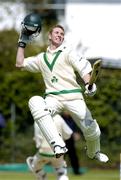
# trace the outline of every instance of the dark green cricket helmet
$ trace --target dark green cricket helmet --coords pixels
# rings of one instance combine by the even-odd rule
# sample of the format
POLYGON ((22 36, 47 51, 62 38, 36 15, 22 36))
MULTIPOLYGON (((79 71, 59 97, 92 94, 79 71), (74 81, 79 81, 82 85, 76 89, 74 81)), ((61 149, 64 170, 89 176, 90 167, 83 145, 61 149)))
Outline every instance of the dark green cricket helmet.
POLYGON ((41 15, 38 13, 30 13, 32 14, 28 14, 24 19, 22 23, 27 30, 40 33, 42 26, 42 22, 41 15))

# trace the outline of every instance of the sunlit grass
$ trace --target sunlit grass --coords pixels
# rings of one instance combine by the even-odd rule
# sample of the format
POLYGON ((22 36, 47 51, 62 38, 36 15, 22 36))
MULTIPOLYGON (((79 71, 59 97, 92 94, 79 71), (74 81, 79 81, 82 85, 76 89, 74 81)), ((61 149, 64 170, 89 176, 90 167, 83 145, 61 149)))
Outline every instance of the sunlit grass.
MULTIPOLYGON (((85 173, 82 175, 80 175, 76 176, 70 173, 69 172, 69 176, 70 180, 81 180, 79 179, 84 180, 118 180, 119 178, 119 171, 117 170, 103 170, 91 169, 89 170, 85 173)), ((4 171, 0 171, 0 180, 35 180, 35 178, 33 174, 29 172, 14 172, 4 171)), ((51 180, 56 180, 56 178, 54 174, 48 173, 48 179, 51 180)))

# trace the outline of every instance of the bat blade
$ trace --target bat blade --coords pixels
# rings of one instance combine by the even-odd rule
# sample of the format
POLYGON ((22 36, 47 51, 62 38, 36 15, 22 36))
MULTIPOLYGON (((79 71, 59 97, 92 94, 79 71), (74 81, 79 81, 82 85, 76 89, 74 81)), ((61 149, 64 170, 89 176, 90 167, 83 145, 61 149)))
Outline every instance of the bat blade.
POLYGON ((90 80, 89 82, 89 86, 88 89, 91 90, 93 83, 95 83, 99 75, 101 69, 101 65, 102 61, 101 60, 97 60, 93 65, 93 67, 90 80))

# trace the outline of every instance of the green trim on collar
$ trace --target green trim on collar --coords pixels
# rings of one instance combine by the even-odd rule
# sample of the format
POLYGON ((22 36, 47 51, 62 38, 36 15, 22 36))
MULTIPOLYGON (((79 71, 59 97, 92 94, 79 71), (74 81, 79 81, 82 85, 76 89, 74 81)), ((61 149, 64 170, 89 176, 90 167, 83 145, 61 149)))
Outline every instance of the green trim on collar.
POLYGON ((70 90, 66 90, 56 91, 45 93, 45 97, 46 96, 50 94, 56 95, 63 94, 76 93, 82 92, 82 89, 74 89, 70 90))
POLYGON ((51 65, 48 61, 48 60, 46 52, 44 53, 43 57, 46 64, 50 70, 51 71, 52 71, 55 63, 58 57, 62 51, 60 49, 56 54, 54 58, 54 60, 53 58, 51 65))

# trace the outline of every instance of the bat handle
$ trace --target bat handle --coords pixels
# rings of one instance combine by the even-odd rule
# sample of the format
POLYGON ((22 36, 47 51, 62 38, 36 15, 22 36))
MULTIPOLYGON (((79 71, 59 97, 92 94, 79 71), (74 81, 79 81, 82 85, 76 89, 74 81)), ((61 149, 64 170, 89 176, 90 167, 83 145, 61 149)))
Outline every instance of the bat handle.
POLYGON ((93 85, 94 84, 90 84, 88 87, 88 90, 91 90, 93 85))

